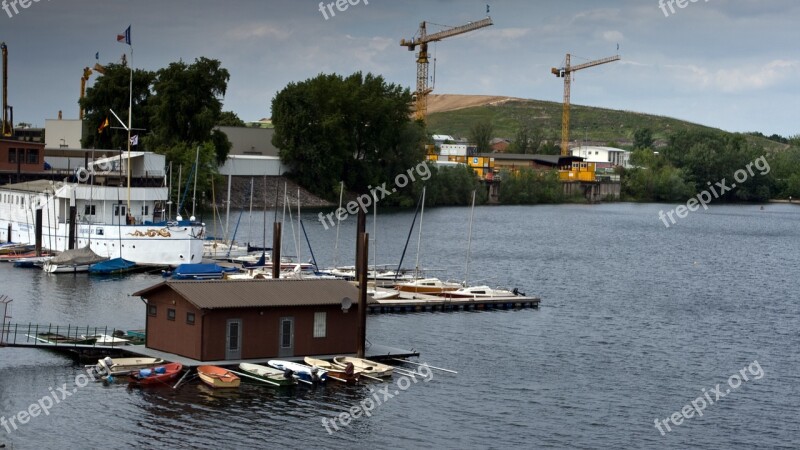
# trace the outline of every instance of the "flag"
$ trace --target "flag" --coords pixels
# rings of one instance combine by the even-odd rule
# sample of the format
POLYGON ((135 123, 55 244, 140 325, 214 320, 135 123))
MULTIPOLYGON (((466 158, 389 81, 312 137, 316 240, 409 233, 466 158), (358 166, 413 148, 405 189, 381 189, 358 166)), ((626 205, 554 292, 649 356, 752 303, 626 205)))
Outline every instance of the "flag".
POLYGON ((99 61, 99 52, 96 52, 95 59, 99 61))
POLYGON ((488 3, 486 6, 486 14, 489 14, 490 12, 490 6, 488 3))
POLYGON ((131 26, 129 26, 124 32, 124 34, 117 35, 117 41, 129 45, 131 45, 131 26))
POLYGON ((138 139, 139 141, 138 135, 134 135, 130 137, 130 142, 132 146, 138 146, 138 139))
POLYGON ((101 134, 105 128, 106 128, 110 125, 109 124, 108 118, 105 118, 105 119, 101 124, 98 129, 98 133, 101 134))

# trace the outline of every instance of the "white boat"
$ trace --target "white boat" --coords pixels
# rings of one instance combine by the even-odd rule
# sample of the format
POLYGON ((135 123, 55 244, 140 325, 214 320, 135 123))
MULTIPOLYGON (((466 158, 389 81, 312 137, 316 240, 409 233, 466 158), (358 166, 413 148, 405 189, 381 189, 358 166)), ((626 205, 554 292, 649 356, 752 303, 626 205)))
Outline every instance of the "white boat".
POLYGON ((71 273, 88 272, 90 266, 95 263, 107 260, 108 259, 95 254, 88 246, 78 249, 68 250, 46 261, 41 268, 47 273, 71 273))
POLYGON ((35 244, 35 226, 33 222, 37 209, 42 209, 42 246, 48 251, 63 252, 71 248, 89 247, 95 254, 106 259, 122 258, 140 265, 166 265, 175 266, 186 263, 198 263, 202 262, 204 225, 194 221, 164 221, 162 215, 168 192, 167 187, 123 187, 82 183, 70 183, 38 180, 0 186, 0 241, 35 244), (73 231, 75 241, 70 245, 70 206, 75 205, 76 219, 73 231), (130 194, 130 212, 125 200, 130 194))
POLYGON ((100 346, 120 346, 131 345, 129 340, 124 339, 111 336, 103 334, 95 334, 93 335, 81 335, 81 338, 86 339, 97 339, 95 345, 100 346))
POLYGON ((461 283, 449 282, 444 282, 436 278, 425 278, 396 284, 395 289, 402 292, 407 292, 427 294, 441 294, 450 291, 454 291, 462 287, 461 283))
POLYGON ((464 287, 453 291, 444 292, 441 296, 448 298, 502 298, 515 297, 519 294, 513 291, 502 289, 496 289, 485 285, 481 286, 464 287))
POLYGON ((344 369, 348 363, 352 363, 355 369, 361 373, 374 377, 391 377, 393 373, 393 367, 385 364, 361 358, 337 356, 333 360, 333 364, 344 369))
POLYGON ((249 254, 249 247, 246 245, 241 245, 234 243, 228 243, 220 241, 206 241, 203 246, 203 257, 207 259, 231 261, 240 258, 247 257, 249 254))
POLYGON ((291 371, 297 379, 307 383, 314 384, 327 381, 327 371, 319 368, 283 360, 269 360, 267 365, 282 371, 291 371))

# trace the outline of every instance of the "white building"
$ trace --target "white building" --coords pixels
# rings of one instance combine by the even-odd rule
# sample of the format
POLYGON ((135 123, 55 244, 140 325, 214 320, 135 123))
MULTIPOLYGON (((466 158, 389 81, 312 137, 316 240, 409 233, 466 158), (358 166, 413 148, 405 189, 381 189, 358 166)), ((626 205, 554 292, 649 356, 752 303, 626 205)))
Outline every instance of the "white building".
POLYGON ((61 149, 66 148, 77 149, 81 149, 82 127, 82 121, 77 119, 72 120, 50 119, 46 119, 45 124, 45 149, 61 149))
POLYGON ((586 162, 596 163, 597 169, 604 169, 619 166, 630 168, 629 164, 630 152, 625 150, 611 147, 597 146, 579 146, 571 149, 572 156, 576 156, 583 157, 586 162))

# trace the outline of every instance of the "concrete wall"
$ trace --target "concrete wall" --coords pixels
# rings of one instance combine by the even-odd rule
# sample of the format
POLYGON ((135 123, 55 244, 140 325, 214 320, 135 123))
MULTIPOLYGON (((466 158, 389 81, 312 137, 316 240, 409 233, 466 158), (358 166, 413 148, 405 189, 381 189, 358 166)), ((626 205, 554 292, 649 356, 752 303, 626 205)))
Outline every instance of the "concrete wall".
POLYGON ((274 129, 270 128, 259 128, 241 127, 224 126, 216 128, 227 135, 228 139, 232 145, 230 152, 231 155, 250 155, 269 156, 278 157, 278 149, 272 145, 272 138, 274 134, 274 129))

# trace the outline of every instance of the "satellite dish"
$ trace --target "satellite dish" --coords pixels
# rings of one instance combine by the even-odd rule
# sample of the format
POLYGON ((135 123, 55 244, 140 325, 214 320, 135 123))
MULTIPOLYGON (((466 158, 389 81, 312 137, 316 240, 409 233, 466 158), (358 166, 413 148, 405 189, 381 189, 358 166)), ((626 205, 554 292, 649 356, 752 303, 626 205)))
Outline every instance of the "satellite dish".
POLYGON ((341 303, 343 312, 347 313, 353 303, 353 300, 348 297, 344 297, 341 303))

